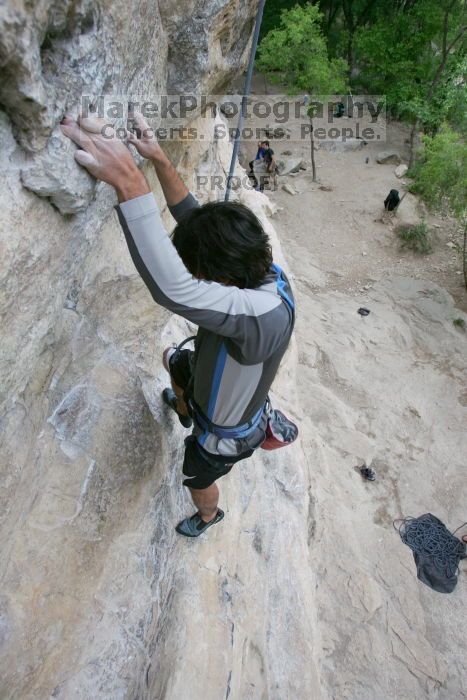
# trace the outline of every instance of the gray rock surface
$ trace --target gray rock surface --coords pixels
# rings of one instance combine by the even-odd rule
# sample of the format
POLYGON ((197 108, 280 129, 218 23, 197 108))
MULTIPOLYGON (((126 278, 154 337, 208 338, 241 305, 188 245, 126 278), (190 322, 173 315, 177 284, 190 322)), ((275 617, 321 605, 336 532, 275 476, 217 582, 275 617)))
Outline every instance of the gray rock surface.
POLYGON ((296 158, 289 158, 285 160, 279 160, 277 164, 278 169, 280 175, 287 175, 293 173, 298 173, 302 169, 306 169, 306 165, 304 163, 302 159, 296 158))
POLYGON ((295 195, 298 194, 298 190, 291 184, 290 183, 286 183, 282 185, 282 189, 286 192, 291 195, 295 195))
POLYGON ((394 173, 398 178, 402 178, 406 174, 408 170, 408 166, 405 164, 399 164, 395 169, 394 173))
POLYGON ((396 165, 401 163, 401 157, 399 153, 395 151, 388 150, 382 151, 377 154, 376 159, 377 164, 396 164, 396 165))
POLYGON ((148 101, 161 94, 217 94, 240 72, 245 63, 256 7, 254 0, 240 3, 231 0, 166 2, 160 3, 155 0, 139 0, 136 4, 118 0, 101 0, 97 3, 86 0, 42 0, 31 8, 28 4, 8 2, 0 7, 0 104, 11 120, 15 136, 24 150, 32 155, 22 170, 22 184, 40 196, 49 197, 62 214, 75 213, 84 209, 93 197, 93 185, 85 175, 76 173, 73 150, 56 126, 65 113, 77 114, 84 96, 114 95, 126 97, 122 106, 126 109, 126 100, 141 97, 148 101))

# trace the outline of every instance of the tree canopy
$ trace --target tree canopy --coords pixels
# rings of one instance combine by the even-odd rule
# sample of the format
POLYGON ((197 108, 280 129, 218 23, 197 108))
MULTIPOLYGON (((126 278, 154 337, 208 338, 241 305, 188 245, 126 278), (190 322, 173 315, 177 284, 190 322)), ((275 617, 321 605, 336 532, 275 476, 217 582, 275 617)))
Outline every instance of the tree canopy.
MULTIPOLYGON (((286 32, 287 40, 295 40, 301 30, 291 25, 302 23, 319 29, 320 38, 325 41, 331 74, 337 58, 347 62, 349 83, 354 92, 386 96, 389 110, 394 117, 407 120, 433 134, 446 119, 455 121, 464 133, 467 96, 465 79, 466 63, 467 13, 465 0, 318 0, 308 3, 285 0, 268 0, 263 28, 263 40, 260 46, 260 69, 267 55, 269 64, 275 61, 275 72, 279 71, 283 52, 288 55, 288 44, 282 44, 274 31, 280 28, 286 32), (273 57, 274 48, 281 53, 273 57), (287 26, 282 23, 285 15, 287 26)), ((316 29, 313 29, 308 49, 304 38, 296 43, 309 55, 299 58, 296 73, 290 76, 294 84, 309 82, 305 76, 301 81, 297 75, 302 68, 310 76, 311 46, 316 44, 316 29)), ((321 47, 317 54, 320 66, 324 65, 321 47)))
POLYGON ((260 44, 259 51, 258 68, 263 71, 272 82, 284 84, 291 95, 306 92, 316 94, 332 94, 345 92, 347 86, 346 75, 347 66, 342 58, 329 58, 326 41, 321 28, 322 15, 315 5, 296 6, 291 9, 281 11, 279 27, 271 30, 260 44))

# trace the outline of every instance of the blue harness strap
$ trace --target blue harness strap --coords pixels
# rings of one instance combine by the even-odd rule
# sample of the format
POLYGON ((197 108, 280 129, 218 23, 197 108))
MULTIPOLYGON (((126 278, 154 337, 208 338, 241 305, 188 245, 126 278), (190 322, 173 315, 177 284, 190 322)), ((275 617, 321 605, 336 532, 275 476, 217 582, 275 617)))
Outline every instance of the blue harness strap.
POLYGON ((196 421, 203 430, 212 434, 221 439, 238 439, 248 437, 258 426, 266 406, 262 406, 249 422, 238 426, 228 427, 218 426, 212 423, 202 412, 192 399, 190 403, 193 415, 196 421))

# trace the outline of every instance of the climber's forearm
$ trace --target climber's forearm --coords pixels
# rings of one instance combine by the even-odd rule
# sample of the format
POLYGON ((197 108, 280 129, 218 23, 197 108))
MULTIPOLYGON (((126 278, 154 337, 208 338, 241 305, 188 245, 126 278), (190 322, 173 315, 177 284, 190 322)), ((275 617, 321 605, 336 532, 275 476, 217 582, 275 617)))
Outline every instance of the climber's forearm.
POLYGON ((134 199, 151 191, 146 179, 139 169, 135 166, 125 179, 123 178, 114 184, 115 187, 119 203, 122 203, 134 199))
POLYGON ((190 192, 183 182, 174 166, 160 148, 160 153, 151 159, 154 166, 165 197, 166 201, 169 206, 177 205, 185 199, 190 192))

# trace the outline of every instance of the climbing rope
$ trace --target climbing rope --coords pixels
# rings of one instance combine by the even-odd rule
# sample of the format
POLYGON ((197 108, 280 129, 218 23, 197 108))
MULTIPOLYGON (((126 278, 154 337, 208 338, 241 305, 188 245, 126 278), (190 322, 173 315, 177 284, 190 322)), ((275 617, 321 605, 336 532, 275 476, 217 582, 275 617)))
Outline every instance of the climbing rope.
MULTIPOLYGON (((414 553, 430 558, 434 566, 441 575, 449 578, 457 575, 459 560, 466 557, 466 545, 451 533, 442 522, 430 514, 426 514, 416 518, 410 517, 394 521, 394 528, 398 530, 402 540, 414 553), (397 527, 396 523, 400 523, 397 527)), ((457 532, 465 523, 453 532, 457 532)))
POLYGON ((250 91, 252 77, 254 64, 265 3, 265 0, 260 0, 257 13, 253 38, 246 77, 245 81, 239 118, 234 140, 234 146, 231 160, 225 195, 225 201, 229 201, 233 175, 238 154, 241 131, 246 113, 247 99, 249 95, 250 91))

